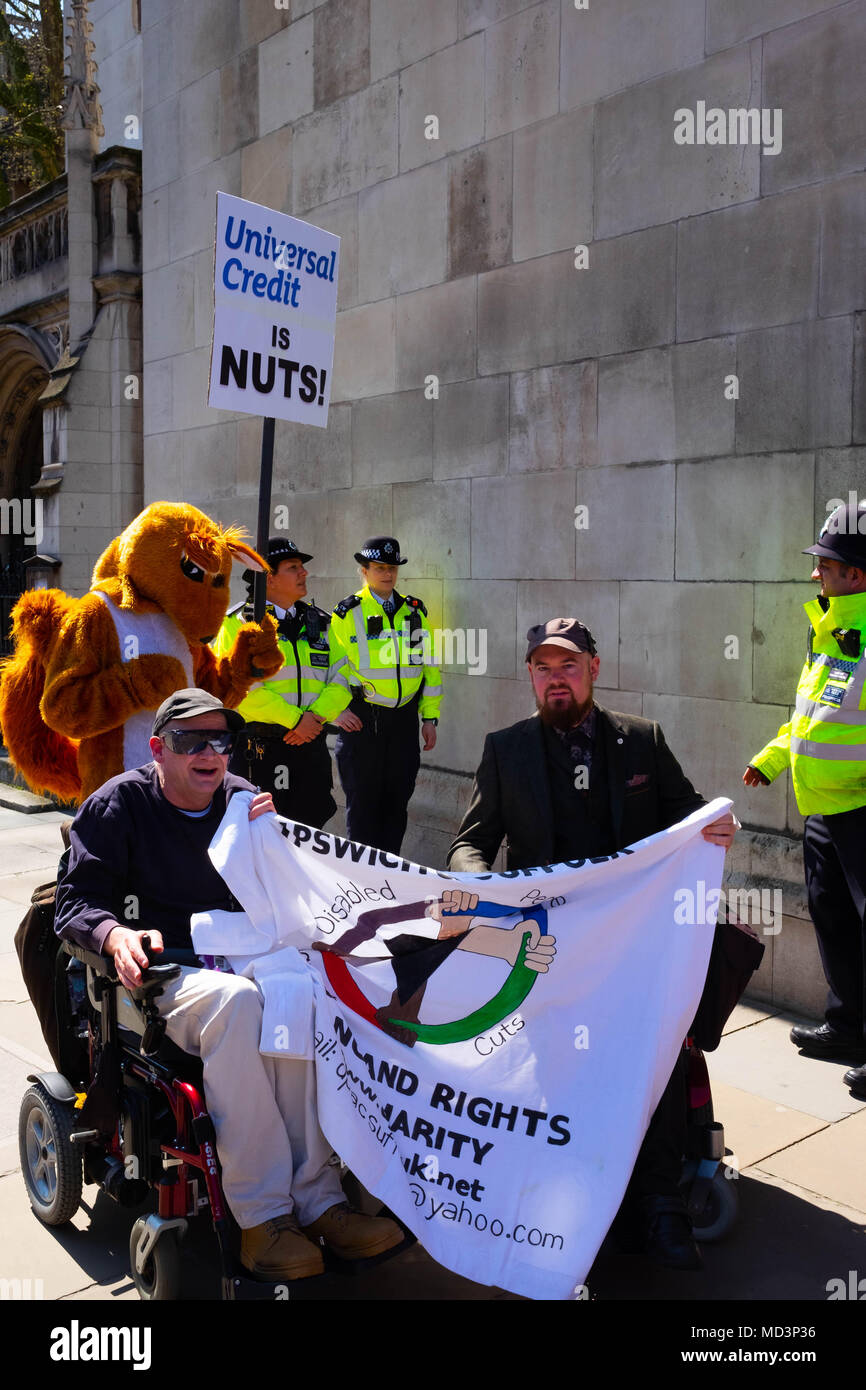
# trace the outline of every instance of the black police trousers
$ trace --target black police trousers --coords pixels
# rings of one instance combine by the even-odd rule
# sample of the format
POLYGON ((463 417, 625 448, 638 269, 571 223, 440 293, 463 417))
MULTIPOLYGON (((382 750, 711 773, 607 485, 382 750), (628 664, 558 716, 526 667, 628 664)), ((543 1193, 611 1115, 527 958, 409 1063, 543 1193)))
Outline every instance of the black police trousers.
POLYGON ((363 728, 356 732, 340 731, 335 750, 338 769, 346 799, 347 831, 349 838, 393 854, 399 853, 408 820, 407 810, 420 764, 418 696, 397 710, 373 705, 355 695, 349 708, 362 720, 363 728))
POLYGON ((829 815, 811 815, 806 818, 803 844, 805 876, 810 913, 815 927, 820 955, 829 989, 825 1014, 826 1020, 833 1028, 854 1038, 866 1038, 866 890, 866 810, 865 806, 845 812, 829 815))
POLYGON ((286 744, 281 736, 287 731, 282 726, 254 724, 246 726, 239 734, 229 766, 231 772, 272 793, 278 815, 321 829, 334 813, 336 806, 332 793, 332 768, 324 731, 309 743, 293 746, 286 744))

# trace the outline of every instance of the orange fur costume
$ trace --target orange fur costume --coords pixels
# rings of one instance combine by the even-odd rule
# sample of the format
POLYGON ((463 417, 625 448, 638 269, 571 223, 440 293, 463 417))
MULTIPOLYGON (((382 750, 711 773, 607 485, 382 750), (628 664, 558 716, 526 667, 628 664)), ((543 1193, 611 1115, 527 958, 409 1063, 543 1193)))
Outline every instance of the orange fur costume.
POLYGON ((229 602, 229 579, 233 557, 241 559, 248 568, 267 570, 267 563, 242 541, 240 528, 224 529, 191 505, 160 502, 148 506, 111 544, 95 564, 90 592, 77 600, 58 589, 27 591, 12 610, 15 653, 0 670, 0 722, 11 761, 34 791, 49 791, 65 800, 79 802, 109 778, 151 760, 148 741, 154 710, 175 690, 195 685, 208 691, 235 708, 254 681, 271 677, 282 665, 273 618, 242 626, 231 652, 217 660, 208 644, 220 630, 229 602))

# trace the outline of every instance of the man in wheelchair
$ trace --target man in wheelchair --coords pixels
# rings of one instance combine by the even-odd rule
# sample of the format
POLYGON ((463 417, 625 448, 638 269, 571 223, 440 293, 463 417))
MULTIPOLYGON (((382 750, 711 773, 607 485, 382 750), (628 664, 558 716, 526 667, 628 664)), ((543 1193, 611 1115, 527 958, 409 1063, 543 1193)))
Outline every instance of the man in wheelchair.
MULTIPOLYGON (((155 1001, 170 1041, 201 1060, 208 1109, 214 1124, 226 1200, 242 1232, 240 1259, 251 1275, 264 1280, 300 1279, 324 1272, 320 1237, 336 1257, 353 1261, 379 1255, 403 1242, 404 1234, 395 1222, 354 1212, 345 1201, 329 1146, 317 1122, 314 1061, 266 1057, 259 1052, 263 1000, 254 981, 226 972, 186 964, 155 1001)), ((83 802, 71 827, 69 861, 56 895, 56 933, 91 951, 112 957, 120 982, 134 990, 150 962, 140 939, 147 934, 152 952, 193 957, 189 917, 200 910, 241 910, 208 858, 207 848, 234 793, 257 789, 226 771, 234 738, 245 721, 205 691, 192 688, 175 692, 156 710, 150 743, 154 762, 112 778, 83 802)), ((270 793, 259 793, 250 804, 250 820, 274 810, 270 793)))

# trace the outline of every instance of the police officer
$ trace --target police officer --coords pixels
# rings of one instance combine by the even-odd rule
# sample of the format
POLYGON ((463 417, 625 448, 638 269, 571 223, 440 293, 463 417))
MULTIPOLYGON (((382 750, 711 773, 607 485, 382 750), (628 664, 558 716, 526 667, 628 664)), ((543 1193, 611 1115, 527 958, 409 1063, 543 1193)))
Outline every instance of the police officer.
POLYGON ((347 827, 350 838, 394 854, 399 852, 407 822, 407 811, 420 763, 418 720, 420 713, 424 752, 435 748, 442 680, 432 661, 432 634, 422 600, 399 594, 395 588, 399 566, 407 564, 394 537, 380 536, 368 539, 354 558, 360 564, 364 586, 338 604, 332 617, 332 631, 347 661, 347 675, 353 691, 350 707, 334 721, 341 728, 335 751, 347 807, 347 827))
MULTIPOLYGON (((866 797, 866 503, 853 497, 830 513, 815 544, 803 552, 817 557, 811 578, 821 584, 821 596, 804 606, 810 621, 805 664, 799 678, 794 716, 750 763, 742 777, 747 786, 766 785, 789 765, 799 811, 806 817, 803 850, 808 899, 829 990, 823 1025, 793 1027, 790 1038, 806 1055, 866 1063, 866 797)), ((844 1079, 858 1097, 866 1100, 866 1064, 844 1073, 844 1079)))
MULTIPOLYGON (((278 623, 278 644, 285 663, 277 675, 252 687, 238 708, 247 722, 229 765, 230 771, 271 792, 278 814, 321 828, 337 809, 332 794, 332 770, 324 729, 348 704, 351 695, 345 673, 345 658, 333 642, 330 615, 305 599, 307 572, 303 565, 313 557, 300 551, 293 541, 278 536, 268 541, 267 609, 278 623)), ((240 625, 252 619, 252 570, 243 573, 250 592, 247 601, 230 610, 213 646, 218 657, 231 650, 240 625)))

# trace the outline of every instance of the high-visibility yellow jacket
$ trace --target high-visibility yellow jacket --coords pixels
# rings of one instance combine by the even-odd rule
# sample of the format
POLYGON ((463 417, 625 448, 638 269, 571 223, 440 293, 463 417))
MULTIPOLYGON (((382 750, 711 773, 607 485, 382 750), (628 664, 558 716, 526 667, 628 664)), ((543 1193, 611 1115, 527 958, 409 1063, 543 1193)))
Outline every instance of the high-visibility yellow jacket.
MULTIPOLYGON (((285 664, 275 676, 252 686, 238 708, 244 720, 274 724, 293 729, 305 711, 310 710, 326 721, 332 720, 349 704, 351 693, 346 676, 347 660, 334 639, 330 615, 312 604, 299 600, 295 606, 297 623, 287 618, 278 627, 278 643, 285 664)), ((229 612, 212 647, 219 657, 231 649, 241 625, 252 618, 252 607, 241 605, 229 612)), ((266 608, 276 619, 272 604, 266 608)))
POLYGON ((405 705, 420 691, 419 712, 422 719, 438 719, 442 689, 440 672, 433 663, 433 638, 423 601, 394 592, 395 612, 388 615, 366 586, 338 603, 332 618, 332 630, 347 660, 347 673, 350 684, 361 689, 368 703, 394 709, 405 705))
POLYGON ((800 675, 793 718, 781 728, 776 736, 750 763, 771 780, 789 765, 800 814, 834 814, 866 805, 866 602, 866 592, 810 601, 804 605, 811 624, 806 662, 800 675))

